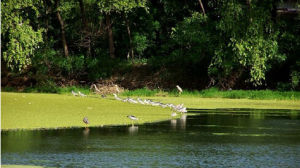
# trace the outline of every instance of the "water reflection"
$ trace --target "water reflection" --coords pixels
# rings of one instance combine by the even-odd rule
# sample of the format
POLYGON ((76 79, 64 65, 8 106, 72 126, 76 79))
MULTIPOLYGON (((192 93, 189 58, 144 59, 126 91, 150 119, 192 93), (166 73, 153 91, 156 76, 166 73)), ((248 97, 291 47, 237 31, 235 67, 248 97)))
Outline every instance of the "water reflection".
POLYGON ((187 115, 186 114, 182 114, 179 120, 179 124, 181 129, 184 130, 186 129, 186 126, 187 122, 186 124, 187 120, 187 115))
POLYGON ((183 114, 179 117, 181 118, 175 119, 171 119, 170 122, 170 127, 173 129, 171 130, 176 130, 177 126, 182 130, 185 130, 186 129, 187 121, 187 115, 185 114, 183 114))
POLYGON ((129 127, 128 130, 130 135, 136 135, 138 132, 138 126, 135 126, 133 125, 129 127))
POLYGON ((177 123, 177 119, 172 119, 171 121, 170 119, 170 124, 172 129, 175 130, 176 130, 177 123))
POLYGON ((90 130, 87 126, 83 131, 83 133, 84 137, 88 137, 90 132, 90 130))
POLYGON ((3 164, 7 164, 28 165, 33 164, 48 167, 300 167, 299 157, 300 159, 300 111, 272 110, 251 110, 220 109, 216 110, 201 110, 198 115, 183 115, 178 118, 163 122, 133 126, 116 126, 80 129, 69 129, 34 131, 1 131, 2 139, 1 143, 2 153, 1 158, 3 164), (48 163, 44 160, 52 160, 48 163))

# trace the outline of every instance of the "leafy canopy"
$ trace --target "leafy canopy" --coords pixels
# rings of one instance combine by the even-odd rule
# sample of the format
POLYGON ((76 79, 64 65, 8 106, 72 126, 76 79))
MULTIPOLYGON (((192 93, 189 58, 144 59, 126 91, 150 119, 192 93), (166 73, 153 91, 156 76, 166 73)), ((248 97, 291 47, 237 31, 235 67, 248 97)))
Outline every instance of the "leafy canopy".
POLYGON ((2 35, 8 34, 7 41, 4 46, 5 50, 3 53, 3 57, 8 67, 15 70, 20 71, 27 67, 27 66, 31 64, 31 56, 34 56, 34 51, 39 47, 39 43, 43 42, 42 35, 43 29, 41 28, 34 30, 28 17, 31 16, 38 17, 39 13, 36 7, 37 3, 35 0, 8 0, 1 3, 2 13, 2 22, 1 26, 2 30, 2 35))

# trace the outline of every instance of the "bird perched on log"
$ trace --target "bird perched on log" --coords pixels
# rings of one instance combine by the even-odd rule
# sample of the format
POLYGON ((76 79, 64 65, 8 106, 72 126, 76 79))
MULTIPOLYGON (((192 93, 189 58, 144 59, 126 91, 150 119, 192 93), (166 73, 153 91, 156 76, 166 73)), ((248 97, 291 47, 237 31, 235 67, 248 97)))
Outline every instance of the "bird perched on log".
POLYGON ((87 117, 85 117, 84 116, 83 121, 87 126, 89 123, 89 121, 87 117))
POLYGON ((73 96, 78 96, 78 93, 77 93, 72 90, 71 92, 73 96))
POLYGON ((182 88, 178 85, 176 85, 176 87, 179 93, 179 95, 183 92, 182 88))
POLYGON ((116 90, 119 95, 120 91, 118 85, 115 85, 116 90))

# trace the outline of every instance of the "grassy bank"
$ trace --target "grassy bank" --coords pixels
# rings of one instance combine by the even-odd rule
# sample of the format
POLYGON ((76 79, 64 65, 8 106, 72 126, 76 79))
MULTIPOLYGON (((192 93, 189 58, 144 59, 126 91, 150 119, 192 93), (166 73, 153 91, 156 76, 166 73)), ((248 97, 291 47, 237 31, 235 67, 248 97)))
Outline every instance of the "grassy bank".
MULTIPOLYGON (((195 90, 194 91, 188 90, 184 90, 180 97, 185 97, 208 98, 218 98, 239 99, 263 100, 300 100, 300 91, 285 91, 263 90, 233 90, 223 91, 216 88, 209 88, 211 89, 199 90, 201 91, 195 90)), ((69 94, 72 90, 76 91, 80 91, 86 94, 90 94, 90 87, 86 86, 77 87, 79 86, 62 87, 53 87, 46 86, 42 87, 31 87, 25 88, 19 93, 48 93, 69 94)), ((146 88, 141 89, 131 90, 126 90, 120 95, 130 97, 134 96, 145 97, 178 97, 178 91, 174 89, 175 90, 168 91, 156 89, 151 90, 146 88)), ((6 87, 1 89, 2 91, 9 92, 18 92, 17 88, 6 87)))
MULTIPOLYGON (((298 91, 283 91, 261 90, 233 90, 223 91, 219 90, 216 88, 212 88, 208 89, 199 91, 198 90, 192 91, 184 90, 180 96, 181 97, 187 97, 208 98, 218 98, 239 99, 244 99, 265 100, 300 100, 300 92, 298 91)), ((177 90, 170 91, 168 92, 156 89, 155 90, 143 89, 139 89, 135 90, 129 91, 128 90, 121 94, 124 96, 145 96, 149 97, 160 96, 171 97, 178 96, 178 94, 177 90)))
MULTIPOLYGON (((90 121, 90 126, 115 125, 128 125, 132 122, 125 116, 130 115, 134 115, 140 118, 138 124, 163 120, 170 119, 171 110, 148 106, 125 103, 115 100, 111 97, 105 98, 105 99, 93 97, 84 98, 71 96, 70 94, 61 95, 55 94, 18 93, 10 93, 4 92, 1 99, 2 103, 1 110, 2 114, 1 121, 2 130, 17 129, 57 128, 70 127, 83 127, 85 126, 82 120, 86 115, 90 121)), ((189 108, 213 109, 218 108, 246 108, 269 109, 300 109, 300 100, 260 100, 238 99, 211 98, 191 97, 185 96, 179 97, 146 97, 145 98, 168 103, 180 104, 182 103, 189 108)))
POLYGON ((74 96, 69 95, 47 94, 9 93, 4 92, 1 99, 2 103, 1 110, 1 126, 3 130, 14 129, 26 129, 49 128, 76 127, 84 127, 85 125, 82 121, 83 117, 87 116, 90 122, 90 126, 113 125, 124 125, 131 124, 131 121, 125 116, 130 115, 134 115, 141 119, 137 123, 139 124, 147 122, 151 122, 169 119, 171 112, 169 109, 164 109, 156 107, 137 105, 116 101, 111 99, 74 97, 74 96))

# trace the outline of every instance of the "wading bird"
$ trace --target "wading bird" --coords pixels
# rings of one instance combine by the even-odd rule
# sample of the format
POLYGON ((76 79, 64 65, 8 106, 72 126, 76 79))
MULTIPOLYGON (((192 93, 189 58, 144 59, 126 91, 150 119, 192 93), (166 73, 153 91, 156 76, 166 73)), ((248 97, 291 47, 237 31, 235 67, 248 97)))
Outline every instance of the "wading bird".
POLYGON ((71 92, 73 96, 78 96, 78 93, 77 93, 72 90, 71 92))
POLYGON ((176 85, 177 90, 179 91, 179 95, 183 92, 182 88, 178 85, 176 85))
POLYGON ((150 104, 150 100, 146 100, 145 98, 144 103, 149 105, 150 104))
POLYGON ((137 98, 137 100, 139 103, 144 105, 145 103, 139 98, 137 98))
POLYGON ((126 116, 130 119, 131 119, 132 123, 132 126, 133 124, 134 126, 133 121, 137 121, 138 119, 138 118, 132 115, 128 115, 130 116, 126 116))
POLYGON ((121 101, 123 99, 119 98, 114 92, 113 96, 114 94, 115 99, 121 101))
POLYGON ((166 104, 160 103, 160 105, 162 108, 166 108, 168 106, 166 104))
POLYGON ((81 97, 84 97, 88 96, 84 94, 79 91, 80 92, 78 92, 81 97))
POLYGON ((176 111, 183 113, 187 113, 186 107, 183 107, 179 109, 176 111))
POLYGON ((84 116, 83 121, 87 126, 89 123, 89 121, 87 117, 85 117, 84 116))
POLYGON ((128 98, 128 102, 131 103, 137 104, 138 102, 135 100, 131 98, 128 98))

